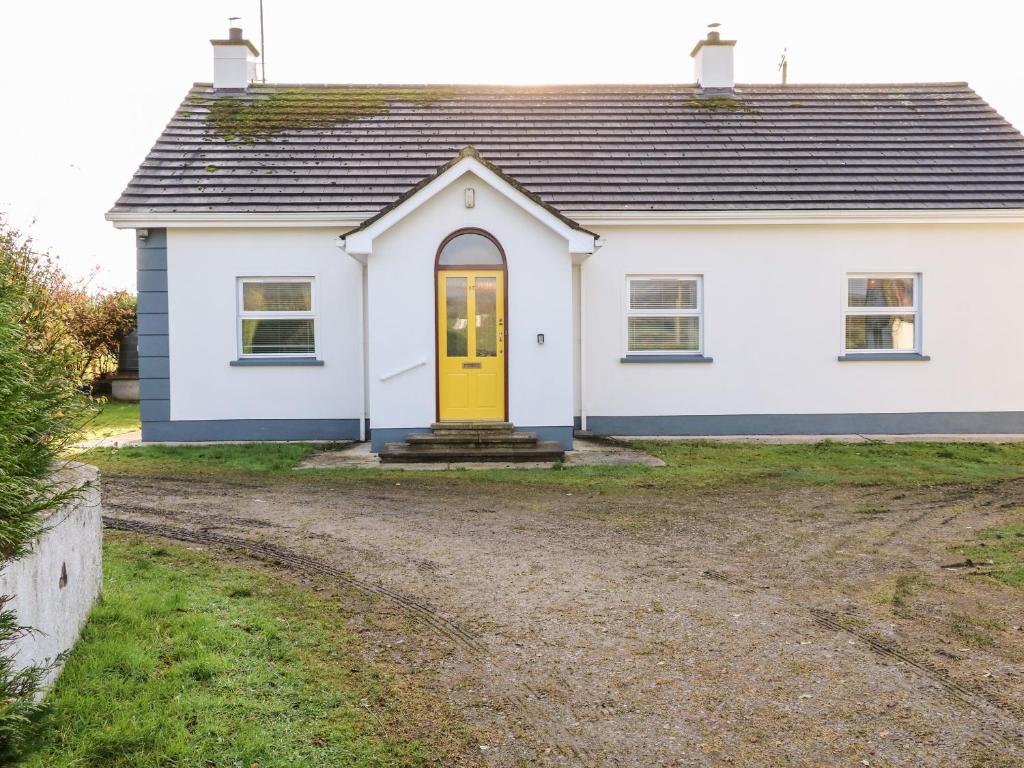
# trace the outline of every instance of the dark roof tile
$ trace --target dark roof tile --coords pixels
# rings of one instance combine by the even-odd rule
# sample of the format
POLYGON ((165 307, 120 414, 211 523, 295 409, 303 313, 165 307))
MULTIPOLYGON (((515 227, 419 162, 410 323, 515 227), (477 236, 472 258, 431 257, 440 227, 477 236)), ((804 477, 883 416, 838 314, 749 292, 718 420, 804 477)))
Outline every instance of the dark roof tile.
POLYGON ((1024 208, 1024 138, 964 83, 878 85, 739 85, 734 100, 705 100, 698 89, 687 85, 506 87, 476 86, 329 86, 255 85, 243 94, 217 92, 204 83, 194 86, 114 207, 114 212, 332 212, 363 215, 387 207, 469 145, 552 207, 572 211, 636 210, 1024 208), (242 119, 216 120, 232 108, 242 119), (245 135, 240 139, 224 135, 232 128, 245 135))

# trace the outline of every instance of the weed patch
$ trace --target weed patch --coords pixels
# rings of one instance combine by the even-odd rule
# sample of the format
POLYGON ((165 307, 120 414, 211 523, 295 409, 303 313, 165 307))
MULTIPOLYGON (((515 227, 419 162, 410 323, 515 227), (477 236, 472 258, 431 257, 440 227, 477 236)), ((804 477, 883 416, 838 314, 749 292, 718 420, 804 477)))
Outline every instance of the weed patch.
POLYGON ((913 573, 911 574, 902 574, 897 577, 892 595, 891 602, 894 607, 901 608, 906 607, 916 587, 920 586, 926 583, 922 575, 913 573))
POLYGON ((976 562, 992 561, 992 566, 986 569, 986 576, 1015 587, 1024 588, 1024 513, 1018 511, 1014 519, 1004 525, 987 529, 979 533, 976 541, 957 547, 955 551, 976 562))
POLYGON ((986 648, 992 646, 995 642, 994 632, 1001 632, 1006 628, 1004 623, 998 620, 985 618, 964 613, 955 613, 950 616, 949 626, 954 635, 969 646, 976 648, 986 648))

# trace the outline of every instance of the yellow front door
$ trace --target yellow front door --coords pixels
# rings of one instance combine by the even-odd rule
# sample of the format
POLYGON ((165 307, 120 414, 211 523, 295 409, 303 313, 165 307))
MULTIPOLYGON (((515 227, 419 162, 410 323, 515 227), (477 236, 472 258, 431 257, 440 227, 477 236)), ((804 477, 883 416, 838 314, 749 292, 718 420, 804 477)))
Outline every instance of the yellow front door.
POLYGON ((439 420, 444 421, 478 420, 485 421, 505 421, 505 341, 504 272, 491 270, 441 270, 437 272, 438 287, 438 352, 439 420))

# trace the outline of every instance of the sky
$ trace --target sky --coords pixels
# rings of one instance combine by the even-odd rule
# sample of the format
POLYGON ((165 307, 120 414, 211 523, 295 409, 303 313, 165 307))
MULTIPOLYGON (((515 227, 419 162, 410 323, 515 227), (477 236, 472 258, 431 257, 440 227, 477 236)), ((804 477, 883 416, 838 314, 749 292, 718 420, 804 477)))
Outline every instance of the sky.
MULTIPOLYGON (((615 2, 596 0, 389 0, 382 2, 264 0, 267 81, 295 83, 692 83, 691 50, 710 22, 720 22, 723 37, 735 40, 737 82, 779 82, 778 59, 786 49, 791 83, 966 81, 1014 125, 1024 128, 1024 72, 1019 49, 1024 3, 1001 0, 927 0, 827 2, 820 0, 635 0, 615 2)), ((135 289, 133 233, 116 230, 103 218, 193 83, 212 80, 212 39, 225 37, 229 16, 240 16, 246 33, 259 47, 258 0, 31 0, 0 0, 0 214, 60 258, 67 272, 81 278, 97 268, 95 287, 135 289)))

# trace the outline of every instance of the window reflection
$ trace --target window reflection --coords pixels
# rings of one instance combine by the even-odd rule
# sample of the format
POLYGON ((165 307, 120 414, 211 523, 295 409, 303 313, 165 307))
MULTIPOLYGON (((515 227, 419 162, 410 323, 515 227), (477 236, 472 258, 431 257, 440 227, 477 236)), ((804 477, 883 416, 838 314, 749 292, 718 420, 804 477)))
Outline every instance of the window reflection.
POLYGON ((468 312, 467 277, 447 277, 445 289, 446 304, 447 354, 450 357, 466 357, 468 350, 468 312))
POLYGON ((497 280, 493 277, 478 277, 475 281, 476 343, 476 356, 481 357, 497 357, 497 298, 496 294, 497 280))
POLYGON ((438 263, 442 266, 494 265, 503 265, 503 260, 500 250, 490 238, 477 233, 468 232, 456 236, 446 243, 439 256, 438 263))

